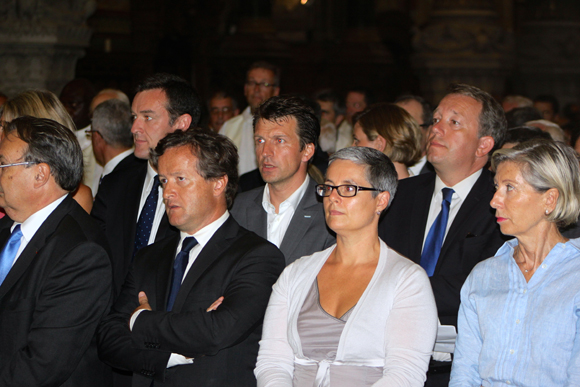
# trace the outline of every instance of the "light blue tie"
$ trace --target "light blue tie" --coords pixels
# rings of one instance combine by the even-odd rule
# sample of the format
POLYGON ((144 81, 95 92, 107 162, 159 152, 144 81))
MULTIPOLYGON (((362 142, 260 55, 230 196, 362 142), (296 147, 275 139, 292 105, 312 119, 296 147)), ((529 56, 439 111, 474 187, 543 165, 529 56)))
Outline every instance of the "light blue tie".
POLYGON ((427 236, 421 257, 420 264, 425 270, 430 278, 433 275, 441 250, 447 226, 451 201, 454 190, 450 188, 443 188, 442 190, 443 196, 442 207, 440 212, 431 227, 427 236))
POLYGON ((2 284, 12 267, 15 258, 21 243, 22 233, 21 228, 19 223, 13 230, 11 235, 0 253, 0 284, 2 284))

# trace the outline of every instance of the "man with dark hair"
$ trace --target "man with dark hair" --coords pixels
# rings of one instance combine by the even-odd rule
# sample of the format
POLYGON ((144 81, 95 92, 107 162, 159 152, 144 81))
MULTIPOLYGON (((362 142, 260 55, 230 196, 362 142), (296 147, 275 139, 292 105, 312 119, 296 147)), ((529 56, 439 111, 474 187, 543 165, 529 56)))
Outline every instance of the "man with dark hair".
POLYGON ((170 223, 179 229, 180 233, 143 249, 137 254, 133 268, 110 315, 104 319, 99 328, 99 348, 101 357, 110 365, 134 372, 133 387, 153 385, 174 386, 256 386, 253 370, 256 362, 263 318, 272 286, 285 266, 282 255, 275 246, 238 225, 228 212, 237 188, 237 150, 229 139, 209 131, 190 130, 174 132, 161 140, 151 157, 160 175, 170 223))
MULTIPOLYGON (((133 140, 131 132, 132 120, 131 108, 128 104, 117 99, 109 99, 97 106, 94 110, 91 129, 87 131, 91 138, 93 151, 97 161, 103 168, 103 172, 100 176, 100 180, 115 170, 118 165, 129 156, 131 161, 135 157, 130 157, 133 153, 133 140)), ((92 193, 96 196, 98 189, 98 185, 92 193)))
POLYGON ((132 107, 133 124, 131 129, 135 146, 134 156, 129 156, 119 164, 117 170, 105 176, 100 185, 91 214, 96 219, 101 223, 112 249, 115 289, 119 291, 134 255, 140 248, 178 232, 168 222, 157 172, 152 164, 145 161, 149 156, 150 149, 155 147, 160 139, 164 138, 167 134, 179 129, 183 130, 197 126, 201 111, 200 100, 196 91, 188 82, 176 76, 167 74, 155 74, 138 86, 132 107))
POLYGON ((253 136, 253 115, 258 107, 265 101, 271 97, 279 95, 280 70, 275 66, 266 62, 260 61, 252 64, 247 73, 244 91, 248 106, 241 114, 225 122, 219 132, 221 134, 230 138, 237 147, 240 158, 238 167, 238 171, 240 175, 253 170, 257 168, 257 162, 255 156, 255 150, 253 136))
MULTIPOLYGON (((456 326, 460 299, 460 290, 468 274, 477 263, 494 255, 503 242, 494 213, 489 204, 495 192, 491 174, 485 167, 492 151, 503 144, 506 131, 506 121, 502 106, 487 93, 470 85, 451 85, 449 92, 436 107, 427 145, 427 159, 433 166, 436 172, 400 180, 396 198, 379 225, 379 235, 390 247, 419 264, 425 269, 430 278, 441 324, 456 326)), ((449 354, 435 353, 434 358, 442 361, 433 363, 428 373, 427 386, 448 386, 451 363, 449 354)))
POLYGON ((254 116, 254 134, 259 171, 266 185, 243 193, 237 197, 231 213, 242 226, 269 240, 281 249, 288 264, 303 256, 325 249, 335 242, 335 238, 326 226, 322 204, 315 193, 316 182, 308 176, 308 165, 314 154, 320 130, 319 122, 312 109, 300 97, 288 96, 271 97, 258 108, 254 116))
POLYGON ((509 128, 524 126, 526 122, 542 119, 542 114, 534 107, 522 107, 518 108, 515 108, 506 113, 507 124, 509 128))
POLYGON ((0 386, 104 386, 110 384, 111 370, 98 359, 94 335, 98 323, 108 311, 112 298, 111 264, 107 252, 105 238, 98 226, 72 198, 71 192, 77 188, 82 178, 82 153, 74 134, 67 128, 51 120, 28 117, 14 119, 4 130, 5 137, 0 144, 0 205, 8 214, 0 221, 0 310, 0 386))
POLYGON ((414 165, 408 168, 412 171, 414 176, 424 173, 434 172, 431 164, 427 162, 426 153, 426 146, 428 138, 428 134, 433 118, 433 113, 430 105, 423 97, 412 95, 404 95, 399 97, 395 100, 395 104, 404 109, 414 118, 419 125, 422 131, 422 158, 414 165))
POLYGON ((559 110, 559 103, 556 97, 552 95, 544 94, 546 95, 540 95, 535 98, 533 102, 535 104, 533 105, 541 114, 543 119, 557 123, 559 110))
POLYGON ((208 101, 209 119, 209 123, 210 129, 216 132, 219 132, 224 123, 231 118, 238 115, 239 113, 237 102, 233 95, 224 90, 220 90, 213 93, 208 101))

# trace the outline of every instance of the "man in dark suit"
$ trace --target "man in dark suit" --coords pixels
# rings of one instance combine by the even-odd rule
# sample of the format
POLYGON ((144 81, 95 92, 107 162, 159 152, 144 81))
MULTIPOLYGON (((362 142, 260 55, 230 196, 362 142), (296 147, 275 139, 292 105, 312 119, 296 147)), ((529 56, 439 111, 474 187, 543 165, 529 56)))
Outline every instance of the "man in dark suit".
POLYGON ((151 164, 144 161, 149 158, 149 150, 157 145, 158 141, 166 135, 178 129, 185 129, 198 124, 201 110, 200 100, 194 88, 181 78, 166 74, 156 74, 139 85, 132 106, 133 124, 131 129, 135 146, 134 156, 130 156, 123 160, 114 171, 103 178, 91 214, 102 225, 111 246, 115 289, 118 293, 135 254, 138 249, 177 232, 168 222, 162 198, 162 194, 155 169, 151 164))
MULTIPOLYGON (((434 112, 434 124, 430 131, 427 146, 427 157, 435 169, 436 174, 425 174, 400 181, 396 197, 379 226, 379 236, 391 247, 424 267, 430 278, 437 305, 440 322, 444 325, 456 325, 460 299, 460 290, 468 274, 477 263, 494 255, 503 242, 490 202, 494 193, 492 177, 486 166, 490 152, 501 145, 505 136, 507 124, 502 108, 489 94, 475 87, 466 85, 453 85, 434 112)), ((440 359, 449 361, 433 363, 428 374, 427 386, 448 386, 451 358, 441 354, 440 359)))
POLYGON ((163 187, 163 194, 170 223, 179 229, 180 233, 144 248, 137 254, 132 270, 111 313, 99 327, 99 349, 101 358, 113 366, 133 371, 133 386, 150 386, 153 378, 155 386, 256 386, 253 370, 256 361, 262 322, 272 286, 284 267, 283 256, 277 248, 262 238, 240 227, 227 211, 237 190, 237 152, 232 142, 225 137, 208 131, 189 130, 174 132, 161 140, 151 157, 158 169, 163 187))
POLYGON ((308 176, 308 166, 314 154, 320 130, 319 122, 312 109, 301 98, 289 96, 276 96, 269 99, 257 108, 254 118, 254 132, 256 153, 260 174, 267 185, 240 194, 236 199, 231 213, 242 226, 254 232, 278 246, 283 253, 288 264, 303 256, 325 249, 335 243, 335 238, 326 226, 323 207, 315 192, 316 181, 308 176))
POLYGON ((51 120, 28 117, 14 119, 4 130, 5 136, 0 145, 0 206, 5 209, 7 216, 0 220, 0 307, 0 386, 109 386, 111 377, 110 368, 98 360, 94 335, 98 322, 108 312, 112 297, 111 264, 107 253, 105 238, 98 226, 72 198, 69 193, 77 188, 82 178, 82 151, 73 133, 67 128, 51 120))

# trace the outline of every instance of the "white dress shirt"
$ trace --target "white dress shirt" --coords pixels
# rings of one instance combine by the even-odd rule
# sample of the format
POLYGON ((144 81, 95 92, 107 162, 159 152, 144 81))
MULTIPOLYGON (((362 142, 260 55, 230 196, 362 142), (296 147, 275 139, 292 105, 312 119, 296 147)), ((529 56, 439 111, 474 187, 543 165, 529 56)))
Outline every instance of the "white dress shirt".
POLYGON ((422 169, 425 165, 427 161, 427 158, 425 154, 416 164, 408 168, 409 172, 410 172, 411 176, 418 176, 421 172, 422 169))
MULTIPOLYGON (((68 194, 67 193, 33 214, 26 219, 21 225, 21 233, 22 231, 21 243, 16 256, 12 264, 14 264, 35 234, 50 215, 62 202, 68 194)), ((12 232, 19 223, 15 222, 11 228, 11 232, 12 232)))
MULTIPOLYGON (((448 220, 445 232, 445 238, 463 202, 468 195, 476 181, 480 176, 483 170, 479 170, 452 187, 448 187, 453 189, 454 191, 451 202, 448 220)), ((424 234, 423 246, 432 225, 441 211, 441 206, 443 199, 442 189, 447 187, 438 176, 436 176, 435 186, 429 210, 429 214, 424 234)))
POLYGON ((344 120, 337 129, 337 134, 336 151, 348 147, 352 146, 353 142, 353 126, 347 122, 349 121, 344 120))
MULTIPOLYGON (((150 237, 148 243, 148 245, 155 242, 156 235, 163 216, 165 212, 165 206, 163 200, 163 191, 160 185, 158 192, 158 200, 155 215, 152 226, 150 237)), ((149 162, 147 164, 147 173, 143 187, 137 218, 136 222, 138 222, 139 217, 144 206, 147 198, 150 192, 153 187, 153 181, 154 177, 159 174, 153 168, 149 162)))
POLYGON ((279 205, 279 210, 277 214, 274 206, 270 200, 270 195, 269 184, 266 184, 263 195, 262 205, 267 214, 267 239, 279 248, 296 209, 302 198, 308 186, 310 178, 306 174, 306 178, 302 185, 289 197, 279 205))
POLYGON ((86 134, 86 130, 91 129, 91 125, 89 125, 81 130, 77 130, 75 134, 83 152, 83 183, 91 188, 94 187, 95 180, 98 181, 103 169, 97 162, 93 151, 91 138, 86 134))
POLYGON ((249 105, 240 115, 236 116, 225 122, 219 132, 219 133, 230 138, 238 150, 239 158, 238 171, 240 176, 245 173, 253 170, 258 167, 256 158, 254 138, 253 117, 249 105))
MULTIPOLYGON (((187 274, 198 256, 205 246, 215 233, 226 221, 229 217, 229 212, 226 210, 222 216, 208 225, 204 227, 192 235, 180 231, 180 239, 174 259, 181 250, 184 239, 192 236, 197 240, 198 244, 191 249, 189 253, 189 260, 181 282, 186 278, 187 274)), ((172 353, 168 361, 167 368, 179 365, 188 364, 192 364, 194 360, 191 358, 187 358, 179 354, 172 353)), ((147 310, 142 309, 132 315, 130 321, 130 329, 132 329, 135 322, 140 313, 147 310)))

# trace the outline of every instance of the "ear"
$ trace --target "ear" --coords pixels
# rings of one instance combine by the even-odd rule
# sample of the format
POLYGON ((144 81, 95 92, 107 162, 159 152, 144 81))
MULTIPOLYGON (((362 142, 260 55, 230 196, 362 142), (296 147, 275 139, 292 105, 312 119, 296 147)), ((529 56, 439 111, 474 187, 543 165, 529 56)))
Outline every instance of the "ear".
POLYGON ((377 137, 373 142, 373 147, 378 150, 382 152, 384 152, 386 147, 386 143, 387 143, 386 139, 380 135, 377 135, 377 137))
POLYGON ((40 163, 33 166, 32 168, 35 168, 35 172, 34 181, 33 187, 36 189, 41 187, 48 183, 50 179, 51 175, 50 167, 45 163, 40 163))
POLYGON ((382 192, 376 197, 377 201, 376 212, 382 212, 388 206, 390 198, 390 193, 387 191, 383 192, 382 192))
POLYGON ((213 180, 214 182, 213 193, 215 197, 219 196, 223 193, 224 193, 227 187, 228 179, 227 175, 224 175, 220 177, 213 180))
POLYGON ((279 87, 275 87, 274 89, 274 93, 273 96, 278 96, 280 91, 280 88, 279 87))
POLYGON ((188 114, 184 114, 180 116, 179 116, 174 123, 173 128, 175 130, 187 130, 190 126, 192 122, 192 117, 188 114))
POLYGON ((313 156, 315 152, 315 147, 313 143, 308 143, 310 144, 306 144, 302 152, 302 157, 301 161, 307 163, 313 156))
POLYGON ((478 146, 476 152, 476 156, 479 157, 487 157, 488 153, 492 150, 495 144, 494 139, 490 136, 484 136, 478 139, 478 146))
POLYGON ((559 197, 559 191, 555 188, 551 188, 544 193, 546 210, 548 211, 548 214, 554 211, 559 197))

